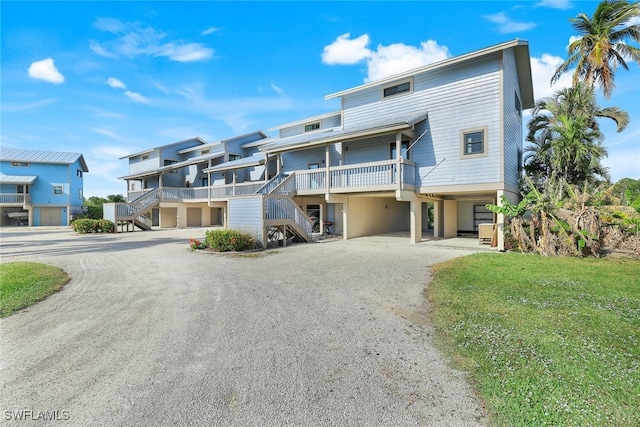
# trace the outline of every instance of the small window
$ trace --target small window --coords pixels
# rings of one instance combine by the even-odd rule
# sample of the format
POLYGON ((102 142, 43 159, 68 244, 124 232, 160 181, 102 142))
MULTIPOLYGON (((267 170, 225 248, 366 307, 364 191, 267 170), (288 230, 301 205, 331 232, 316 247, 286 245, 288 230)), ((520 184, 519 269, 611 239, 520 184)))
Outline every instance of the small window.
POLYGON ((515 109, 517 114, 521 117, 522 110, 521 105, 521 103, 517 93, 515 93, 515 109))
POLYGON ((83 171, 79 169, 77 169, 77 177, 82 177, 83 175, 83 171))
POLYGON ((62 195, 63 193, 63 186, 59 185, 54 185, 53 188, 53 194, 56 195, 62 195))
POLYGON ((15 167, 28 167, 29 165, 29 163, 25 162, 12 162, 11 165, 15 167))
POLYGON ((83 190, 81 189, 80 188, 78 194, 80 199, 84 198, 83 197, 83 190))
POLYGON ((319 169, 320 167, 320 163, 311 163, 308 165, 308 169, 319 169))
POLYGON ((318 122, 314 123, 305 125, 304 131, 307 132, 308 132, 320 129, 320 122, 318 122))
POLYGON ((210 149, 203 149, 201 152, 202 155, 208 154, 210 153, 210 149))
POLYGON ((461 132, 461 153, 462 157, 469 157, 486 156, 487 154, 486 140, 488 132, 486 127, 484 128, 466 130, 461 132))
POLYGON ((237 160, 242 158, 242 156, 240 155, 233 154, 229 154, 229 161, 232 161, 237 160))
POLYGON ((203 177, 202 180, 202 184, 201 182, 202 187, 208 187, 209 184, 208 177, 203 177))
POLYGON ((141 156, 142 160, 147 160, 149 159, 149 155, 147 154, 141 156))
MULTIPOLYGON (((171 160, 165 159, 164 162, 164 166, 170 166, 178 162, 175 160, 171 160)), ((175 168, 168 173, 178 173, 178 172, 175 168)))
POLYGON ((384 98, 404 93, 411 92, 411 81, 404 82, 383 88, 383 96, 384 98))

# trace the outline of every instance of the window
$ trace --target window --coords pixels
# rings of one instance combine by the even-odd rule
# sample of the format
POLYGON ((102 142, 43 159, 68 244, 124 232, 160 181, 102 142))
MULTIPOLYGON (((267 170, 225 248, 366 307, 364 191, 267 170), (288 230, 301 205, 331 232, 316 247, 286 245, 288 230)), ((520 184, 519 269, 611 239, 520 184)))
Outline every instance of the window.
POLYGON ((142 156, 142 160, 147 160, 149 159, 149 155, 147 154, 143 155, 142 156))
POLYGON ((29 189, 28 185, 17 185, 17 191, 15 191, 19 194, 27 194, 29 193, 29 189))
POLYGON ((201 183, 202 187, 208 187, 209 183, 208 182, 208 177, 203 177, 201 183))
POLYGON ((412 81, 407 81, 390 86, 388 86, 383 88, 383 98, 401 94, 411 92, 412 81))
MULTIPOLYGON (((406 159, 410 158, 409 157, 408 149, 409 147, 409 140, 405 140, 401 142, 401 156, 406 159)), ((394 142, 390 144, 390 159, 396 159, 397 154, 396 151, 396 143, 394 142)))
POLYGON ((77 171, 77 177, 82 177, 83 175, 83 171, 79 169, 77 171))
MULTIPOLYGON (((169 166, 174 164, 178 162, 175 160, 171 160, 165 159, 164 162, 164 166, 169 166)), ((179 172, 175 169, 171 170, 170 169, 170 173, 177 173, 179 172)))
POLYGON ((84 198, 83 197, 83 190, 81 189, 80 188, 78 194, 80 199, 84 198))
POLYGON ((229 161, 237 160, 242 158, 242 156, 240 155, 233 154, 229 154, 229 161))
POLYGON ((62 195, 63 193, 63 186, 59 185, 54 185, 53 188, 53 194, 56 195, 62 195))
POLYGON ((320 129, 320 122, 318 122, 314 123, 305 125, 304 130, 306 132, 308 132, 320 129))
POLYGON ((485 127, 484 128, 480 128, 465 130, 461 131, 461 157, 465 158, 483 156, 487 155, 486 139, 489 130, 485 127))
POLYGON ((209 154, 210 153, 210 149, 204 149, 201 151, 201 155, 209 154))
POLYGON ((25 162, 13 162, 10 164, 14 167, 28 167, 29 165, 29 163, 25 162))
POLYGON ((308 165, 308 169, 319 169, 320 165, 319 163, 312 163, 308 165))
POLYGON ((521 117, 522 110, 521 105, 521 103, 517 93, 515 93, 515 109, 517 114, 521 117))

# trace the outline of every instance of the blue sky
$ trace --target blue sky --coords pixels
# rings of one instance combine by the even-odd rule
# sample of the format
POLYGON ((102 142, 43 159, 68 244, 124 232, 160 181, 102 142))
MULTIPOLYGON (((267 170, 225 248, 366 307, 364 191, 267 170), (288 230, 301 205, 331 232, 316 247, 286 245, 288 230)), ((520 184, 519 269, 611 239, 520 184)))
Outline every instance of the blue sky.
MULTIPOLYGON (((548 82, 555 69, 563 60, 573 32, 568 19, 582 12, 591 15, 599 2, 590 1, 539 0, 531 1, 311 2, 1 2, 1 107, 0 140, 3 147, 82 152, 91 171, 85 175, 85 197, 126 193, 125 182, 115 179, 128 173, 127 163, 119 157, 149 148, 198 136, 210 142, 340 109, 338 100, 325 100, 323 96, 425 64, 517 38, 529 41, 536 99, 549 95, 570 81, 569 74, 551 89, 548 82)), ((620 70, 616 76, 616 88, 610 100, 600 99, 600 106, 617 106, 630 113, 631 123, 623 133, 616 134, 613 124, 603 123, 609 156, 604 163, 609 167, 614 181, 625 177, 640 179, 640 87, 638 64, 630 63, 630 71, 620 70)))

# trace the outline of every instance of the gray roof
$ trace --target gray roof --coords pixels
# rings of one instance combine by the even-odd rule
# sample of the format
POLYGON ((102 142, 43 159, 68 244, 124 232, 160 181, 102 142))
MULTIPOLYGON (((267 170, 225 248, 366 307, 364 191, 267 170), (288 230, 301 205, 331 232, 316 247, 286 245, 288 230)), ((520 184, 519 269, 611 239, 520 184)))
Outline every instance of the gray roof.
POLYGON ((264 145, 260 146, 260 151, 270 153, 298 149, 303 149, 322 144, 341 142, 357 139, 373 135, 386 133, 409 128, 426 119, 427 113, 413 114, 400 117, 394 117, 377 120, 375 122, 360 124, 355 126, 340 128, 335 128, 322 131, 282 138, 273 138, 265 141, 264 145))
POLYGON ((216 151, 218 152, 193 157, 186 160, 175 163, 165 166, 124 176, 118 177, 118 179, 130 179, 141 178, 147 176, 151 176, 193 165, 205 162, 225 155, 225 151, 216 151))
POLYGON ((37 178, 37 176, 26 176, 6 175, 0 172, 0 183, 3 184, 29 185, 31 185, 37 178))
POLYGON ((34 150, 15 149, 7 148, 0 148, 0 160, 3 161, 36 163, 57 164, 71 164, 79 160, 81 167, 84 172, 88 172, 88 168, 82 154, 81 153, 61 152, 34 150))
POLYGON ((230 161, 217 165, 211 167, 203 170, 203 172, 213 172, 229 170, 240 169, 259 165, 264 164, 265 160, 265 153, 256 153, 251 156, 230 161))

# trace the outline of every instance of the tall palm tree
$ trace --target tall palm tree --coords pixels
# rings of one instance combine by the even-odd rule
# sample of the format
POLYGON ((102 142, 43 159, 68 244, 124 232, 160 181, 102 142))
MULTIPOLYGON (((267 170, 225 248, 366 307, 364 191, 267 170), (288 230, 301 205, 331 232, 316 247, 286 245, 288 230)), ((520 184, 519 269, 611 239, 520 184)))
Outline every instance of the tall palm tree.
POLYGON ((564 63, 560 65, 553 75, 551 83, 555 83, 560 77, 572 67, 577 66, 573 76, 573 85, 583 80, 589 87, 598 82, 607 100, 615 86, 614 82, 615 72, 618 66, 628 70, 627 60, 636 61, 640 66, 640 49, 629 44, 633 41, 640 44, 640 24, 633 24, 632 19, 640 17, 640 3, 617 0, 605 0, 600 3, 591 18, 582 13, 570 19, 573 27, 578 33, 579 38, 570 44, 568 50, 568 57, 564 63))
POLYGON ((532 118, 528 125, 527 141, 531 144, 525 148, 524 163, 525 174, 530 177, 540 189, 550 181, 564 182, 574 185, 581 185, 585 182, 594 183, 600 179, 608 179, 608 171, 601 165, 601 161, 608 153, 602 145, 603 136, 597 119, 604 118, 611 119, 616 123, 618 132, 622 131, 629 123, 629 117, 627 113, 616 107, 599 108, 593 88, 580 82, 576 86, 559 90, 551 97, 542 99, 537 101, 532 112, 532 118))

